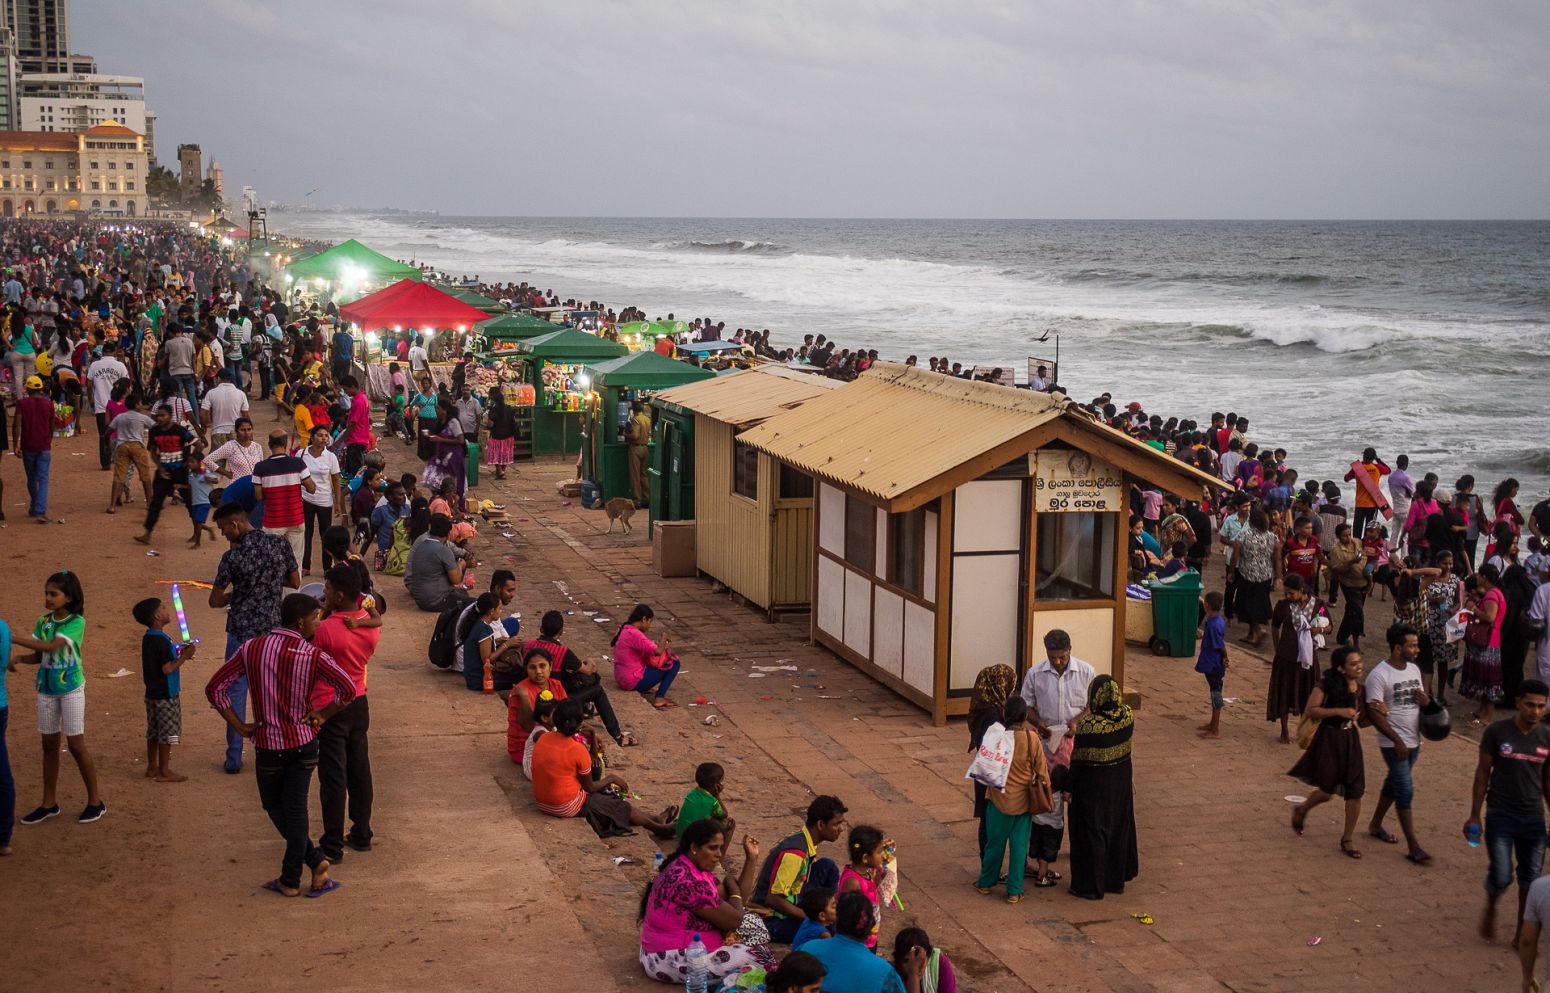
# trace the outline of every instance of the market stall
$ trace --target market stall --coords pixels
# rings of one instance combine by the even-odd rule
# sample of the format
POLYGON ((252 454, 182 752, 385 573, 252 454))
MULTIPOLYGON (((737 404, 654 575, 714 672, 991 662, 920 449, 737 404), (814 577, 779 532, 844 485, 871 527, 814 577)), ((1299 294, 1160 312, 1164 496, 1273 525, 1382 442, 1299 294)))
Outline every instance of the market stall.
POLYGON ((477 350, 489 354, 512 353, 516 352, 516 342, 553 333, 558 329, 551 323, 527 314, 509 313, 474 324, 474 332, 482 341, 477 350))
POLYGON ((321 301, 330 299, 337 303, 355 300, 377 289, 403 279, 420 280, 423 274, 416 267, 396 261, 375 251, 355 240, 351 239, 309 257, 294 261, 286 268, 284 276, 288 293, 316 295, 321 301))
MULTIPOLYGON (((376 399, 386 398, 392 388, 385 367, 386 358, 382 352, 384 332, 389 338, 405 329, 419 334, 434 360, 453 360, 459 355, 470 327, 484 316, 482 312, 427 284, 405 279, 341 308, 340 316, 358 337, 368 377, 369 395, 376 399)), ((436 380, 436 365, 433 361, 432 376, 436 380)))
POLYGON ((497 316, 509 313, 510 308, 498 301, 483 295, 474 290, 467 287, 441 281, 436 281, 432 284, 449 295, 482 311, 489 316, 497 316))
POLYGON ((754 359, 753 350, 747 346, 729 341, 706 341, 688 343, 675 346, 679 358, 689 360, 700 367, 717 372, 741 368, 747 369, 754 359))
POLYGON ((687 333, 688 325, 681 321, 635 321, 621 324, 616 327, 618 339, 632 350, 656 350, 668 354, 658 344, 659 340, 671 345, 675 336, 687 333))
POLYGON ((519 379, 534 387, 536 402, 533 413, 533 449, 536 454, 574 454, 581 448, 585 402, 591 385, 582 375, 586 365, 626 355, 624 346, 577 329, 556 329, 547 334, 519 341, 516 345, 519 379))
MULTIPOLYGON (((615 359, 590 364, 585 371, 590 383, 591 396, 587 405, 587 449, 583 461, 583 477, 595 479, 601 488, 602 500, 636 495, 632 487, 631 467, 624 430, 630 418, 632 403, 648 399, 658 391, 714 377, 712 372, 649 351, 631 353, 615 359)), ((644 499, 646 486, 643 478, 639 483, 641 491, 637 498, 644 499)), ((640 473, 645 478, 645 465, 640 465, 640 473)))

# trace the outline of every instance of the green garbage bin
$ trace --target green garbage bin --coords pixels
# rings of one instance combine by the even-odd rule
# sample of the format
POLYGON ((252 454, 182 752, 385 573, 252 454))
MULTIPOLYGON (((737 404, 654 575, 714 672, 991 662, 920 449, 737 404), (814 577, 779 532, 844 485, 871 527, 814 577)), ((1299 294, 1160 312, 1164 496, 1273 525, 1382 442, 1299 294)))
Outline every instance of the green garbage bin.
POLYGON ((465 469, 466 483, 468 487, 478 486, 479 477, 480 443, 471 441, 467 443, 466 465, 465 469))
POLYGON ((1155 580, 1148 583, 1152 598, 1154 634, 1149 646, 1154 654, 1175 657, 1186 657, 1195 655, 1196 636, 1199 619, 1199 603, 1202 587, 1200 574, 1194 570, 1187 570, 1167 581, 1155 580))

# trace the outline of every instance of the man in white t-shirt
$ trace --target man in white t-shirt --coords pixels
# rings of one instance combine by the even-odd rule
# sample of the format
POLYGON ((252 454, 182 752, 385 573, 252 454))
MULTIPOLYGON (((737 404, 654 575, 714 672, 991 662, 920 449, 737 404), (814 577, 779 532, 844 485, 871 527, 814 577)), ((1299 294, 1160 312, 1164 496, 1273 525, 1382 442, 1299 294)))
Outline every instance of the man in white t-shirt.
POLYGON ((418 374, 423 371, 428 371, 428 353, 425 347, 419 340, 415 340, 409 349, 407 356, 412 373, 418 374))
POLYGON ((109 340, 102 344, 102 357, 92 362, 87 372, 87 378, 91 388, 92 403, 99 435, 99 466, 104 470, 111 469, 111 458, 107 406, 110 400, 113 387, 121 379, 129 378, 128 367, 117 357, 117 342, 109 340))
POLYGON ((1537 878, 1527 891, 1518 943, 1519 958, 1522 970, 1522 989, 1526 991, 1538 989, 1550 989, 1550 931, 1545 930, 1545 925, 1550 923, 1550 874, 1537 878), (1546 981, 1540 986, 1535 985, 1534 972, 1540 944, 1542 939, 1547 943, 1545 954, 1547 966, 1542 978, 1546 981))
POLYGON ((218 373, 218 385, 207 392, 201 402, 201 408, 207 415, 202 420, 203 425, 208 428, 210 446, 218 447, 231 440, 235 432, 235 420, 249 412, 248 395, 234 384, 232 369, 223 366, 218 373))
POLYGON ((1369 826, 1369 833, 1375 838, 1390 844, 1398 842, 1382 825, 1390 805, 1395 808, 1409 851, 1407 858, 1420 865, 1432 860, 1416 840, 1411 807, 1414 793, 1412 771, 1420 750, 1419 726, 1420 708, 1429 703, 1422 672, 1415 662, 1420 653, 1419 634, 1413 626, 1396 623, 1387 630, 1388 657, 1373 668, 1365 680, 1365 697, 1369 716, 1378 733, 1378 741, 1388 772, 1369 826))

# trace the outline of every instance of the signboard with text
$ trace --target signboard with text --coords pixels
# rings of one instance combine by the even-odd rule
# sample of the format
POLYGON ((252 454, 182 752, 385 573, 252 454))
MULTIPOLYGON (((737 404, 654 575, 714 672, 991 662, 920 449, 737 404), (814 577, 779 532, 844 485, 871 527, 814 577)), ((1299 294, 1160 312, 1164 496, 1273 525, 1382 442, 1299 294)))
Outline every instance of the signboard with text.
POLYGON ((1090 513, 1115 512, 1124 509, 1124 486, 1121 472, 1113 466, 1095 459, 1088 452, 1066 449, 1051 449, 1032 452, 1035 512, 1081 512, 1090 513))

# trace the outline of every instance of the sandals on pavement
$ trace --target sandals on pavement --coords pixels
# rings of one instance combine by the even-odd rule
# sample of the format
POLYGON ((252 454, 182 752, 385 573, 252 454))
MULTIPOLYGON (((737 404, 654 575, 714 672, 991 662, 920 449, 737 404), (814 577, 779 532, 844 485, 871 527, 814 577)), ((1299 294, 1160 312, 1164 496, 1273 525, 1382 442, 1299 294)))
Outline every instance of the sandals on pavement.
POLYGON ((1340 848, 1343 854, 1352 859, 1361 859, 1363 856, 1361 852, 1353 847, 1351 839, 1342 839, 1340 842, 1340 848))
POLYGON ((1386 844, 1397 844, 1399 839, 1385 829, 1380 828, 1375 831, 1370 831, 1368 835, 1386 844))
POLYGON ((1425 850, 1417 850, 1417 851, 1405 854, 1405 858, 1415 864, 1420 865, 1427 865, 1432 861, 1432 857, 1425 850))

